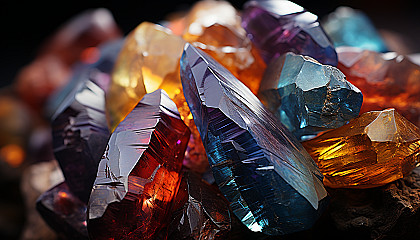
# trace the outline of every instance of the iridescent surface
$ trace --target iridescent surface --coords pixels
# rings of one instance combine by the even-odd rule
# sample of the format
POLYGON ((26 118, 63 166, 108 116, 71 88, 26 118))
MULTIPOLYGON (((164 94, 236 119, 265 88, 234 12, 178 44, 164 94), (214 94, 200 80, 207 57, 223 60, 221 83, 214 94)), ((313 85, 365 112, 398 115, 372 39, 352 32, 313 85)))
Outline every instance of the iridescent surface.
POLYGON ((291 53, 287 53, 276 59, 270 63, 264 75, 258 95, 263 102, 290 131, 299 139, 306 135, 315 135, 322 131, 342 126, 350 120, 358 116, 363 99, 362 92, 346 80, 344 75, 337 68, 327 65, 322 65, 312 58, 291 53))
POLYGON ((65 182, 62 182, 42 194, 38 199, 36 205, 38 211, 51 228, 52 228, 62 237, 70 239, 88 239, 88 234, 86 226, 86 213, 87 209, 86 205, 77 198, 70 190, 65 182))
POLYGON ((167 224, 173 199, 179 186, 182 161, 190 133, 188 128, 180 118, 176 106, 163 90, 158 90, 145 96, 118 126, 111 136, 99 166, 96 179, 91 194, 88 207, 88 224, 89 238, 94 239, 154 239, 156 233, 167 224))
POLYGON ((64 175, 69 188, 73 193, 85 203, 87 204, 96 175, 99 162, 104 151, 110 134, 107 125, 105 114, 105 95, 103 89, 88 79, 73 96, 69 96, 64 100, 59 108, 64 109, 60 112, 56 113, 52 122, 53 142, 53 146, 54 154, 59 163, 64 175))
POLYGON ((310 228, 324 208, 325 201, 327 194, 322 184, 322 176, 312 159, 297 140, 261 103, 249 89, 222 66, 206 54, 187 43, 181 61, 181 78, 185 96, 203 141, 215 179, 221 191, 229 201, 233 211, 236 215, 249 229, 273 235, 290 233, 310 228))
POLYGON ((361 113, 376 110, 381 110, 387 108, 395 108, 399 113, 418 126, 420 126, 420 66, 413 63, 405 56, 389 53, 383 54, 371 51, 347 47, 341 47, 337 49, 339 56, 339 63, 338 68, 346 75, 347 79, 361 90, 364 96, 361 113))
POLYGON ((335 47, 344 46, 351 46, 379 52, 384 52, 388 51, 383 39, 376 30, 373 24, 365 13, 359 10, 356 10, 349 7, 339 7, 332 13, 328 15, 322 25, 326 32, 333 42, 335 47))
POLYGON ((287 52, 310 56, 322 63, 335 66, 337 65, 337 55, 333 45, 318 22, 318 17, 296 4, 289 1, 266 0, 260 1, 250 1, 245 4, 242 16, 242 25, 251 37, 250 37, 259 50, 266 63, 268 63, 272 60, 287 52))
POLYGON ((400 115, 393 108, 381 111, 372 111, 363 114, 349 123, 337 129, 326 132, 315 138, 302 143, 318 165, 321 171, 324 175, 324 185, 335 188, 367 188, 380 186, 403 177, 410 172, 419 164, 420 158, 420 131, 416 126, 400 115))

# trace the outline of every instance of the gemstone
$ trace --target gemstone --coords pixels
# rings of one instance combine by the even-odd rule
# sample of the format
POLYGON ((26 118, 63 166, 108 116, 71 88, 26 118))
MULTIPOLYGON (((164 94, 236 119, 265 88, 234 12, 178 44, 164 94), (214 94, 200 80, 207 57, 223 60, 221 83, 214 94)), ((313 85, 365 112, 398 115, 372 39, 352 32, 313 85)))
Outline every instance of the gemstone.
POLYGON ((359 10, 341 6, 332 13, 329 14, 322 25, 326 32, 333 42, 335 47, 344 46, 349 46, 358 47, 362 49, 370 50, 380 52, 387 52, 388 50, 382 38, 369 18, 366 14, 359 10))
POLYGON ((212 186, 207 183, 197 174, 193 172, 186 171, 183 175, 178 192, 175 199, 174 210, 171 217, 171 222, 168 228, 168 239, 207 239, 211 240, 221 239, 225 239, 231 228, 231 219, 228 202, 221 194, 216 187, 212 186))
POLYGON ((181 61, 181 78, 185 96, 204 144, 215 180, 221 191, 228 200, 235 215, 252 231, 274 235, 291 233, 310 228, 326 205, 327 193, 322 184, 322 175, 309 155, 297 140, 261 103, 244 84, 237 79, 226 69, 205 53, 186 43, 181 61))
POLYGON ((110 134, 107 125, 105 114, 105 95, 103 90, 89 79, 80 88, 78 92, 64 100, 59 109, 63 109, 62 112, 56 113, 55 117, 52 121, 53 145, 54 154, 59 163, 65 177, 69 189, 81 200, 87 204, 92 187, 96 177, 97 169, 108 140, 110 134))
POLYGON ((37 210, 50 227, 59 235, 69 239, 88 239, 88 234, 86 224, 86 211, 87 209, 86 204, 79 200, 70 190, 66 183, 62 182, 42 194, 38 199, 36 205, 37 210))
POLYGON ((112 134, 98 168, 97 176, 90 197, 88 207, 88 230, 90 239, 152 239, 169 221, 172 203, 180 183, 182 162, 190 133, 189 129, 180 118, 176 106, 164 91, 159 89, 145 96, 118 126, 112 134))
POLYGON ((335 66, 337 65, 337 55, 333 45, 319 23, 317 16, 307 11, 299 5, 289 1, 266 0, 260 1, 250 1, 245 4, 242 16, 242 24, 259 50, 263 58, 267 64, 273 59, 287 52, 310 56, 322 63, 335 66))
POLYGON ((337 129, 326 132, 315 138, 302 143, 315 161, 324 175, 324 184, 329 187, 336 188, 369 188, 383 185, 401 178, 409 173, 418 165, 420 158, 420 132, 417 127, 399 114, 393 109, 388 109, 381 111, 372 111, 363 114, 349 123, 337 129))
POLYGON ((261 83, 258 95, 263 102, 288 129, 299 139, 311 136, 326 130, 340 127, 352 119, 358 116, 362 103, 363 97, 361 91, 347 81, 343 73, 335 67, 321 64, 315 60, 309 57, 290 53, 286 53, 271 62, 268 67, 261 83))
POLYGON ((367 50, 362 50, 357 48, 341 47, 337 49, 339 56, 339 63, 338 68, 346 75, 347 79, 361 90, 364 96, 361 113, 376 110, 381 110, 387 108, 394 108, 407 119, 418 126, 420 126, 420 66, 413 63, 408 57, 394 53, 389 53, 383 54, 367 50))
POLYGON ((192 8, 186 16, 186 25, 183 37, 188 42, 204 51, 215 59, 230 71, 233 75, 239 79, 256 94, 266 65, 247 35, 241 24, 241 19, 236 9, 228 1, 198 1, 192 8))

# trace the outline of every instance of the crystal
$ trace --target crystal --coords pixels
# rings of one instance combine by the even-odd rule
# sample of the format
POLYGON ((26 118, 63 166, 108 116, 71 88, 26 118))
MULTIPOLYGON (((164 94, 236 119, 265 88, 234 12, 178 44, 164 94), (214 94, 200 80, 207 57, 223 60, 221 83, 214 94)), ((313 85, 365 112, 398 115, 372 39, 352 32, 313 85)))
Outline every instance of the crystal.
POLYGON ((186 17, 186 26, 183 38, 210 55, 230 71, 233 75, 239 79, 256 94, 266 65, 247 35, 241 24, 241 19, 236 9, 228 1, 198 1, 189 12, 186 17))
POLYGON ((50 227, 54 229, 59 235, 68 239, 88 239, 88 236, 86 224, 86 212, 87 208, 85 203, 81 202, 70 190, 66 183, 62 182, 42 194, 38 199, 36 205, 37 210, 50 227))
POLYGON ((381 111, 372 111, 363 114, 346 125, 331 131, 326 132, 315 138, 302 143, 315 161, 324 175, 324 185, 335 188, 369 188, 383 185, 401 178, 406 175, 418 165, 420 159, 419 155, 420 149, 420 132, 417 127, 399 114, 393 109, 388 109, 381 111))
POLYGON ((112 134, 98 168, 97 176, 90 197, 88 207, 88 231, 91 239, 153 239, 157 232, 164 227, 169 219, 172 202, 180 183, 182 162, 190 133, 189 129, 180 118, 176 106, 164 91, 159 89, 145 96, 118 126, 112 134))
POLYGON ((231 228, 231 219, 228 202, 215 187, 208 184, 200 178, 200 176, 193 172, 186 171, 183 175, 178 192, 175 199, 174 210, 171 217, 171 223, 169 224, 168 233, 169 239, 206 239, 210 240, 225 239, 227 234, 231 228))
POLYGON ((348 47, 341 47, 337 49, 339 56, 339 63, 338 68, 346 75, 347 79, 361 90, 364 96, 361 113, 376 110, 381 110, 387 108, 394 108, 407 119, 418 126, 420 126, 420 66, 413 63, 408 57, 394 53, 389 53, 383 54, 371 51, 348 47))
POLYGON ((362 103, 363 97, 361 91, 347 81, 343 73, 336 68, 328 65, 322 65, 315 60, 309 57, 290 53, 286 53, 271 62, 266 71, 260 86, 259 95, 258 95, 263 102, 290 131, 299 139, 319 133, 326 130, 340 127, 352 119, 358 116, 362 103))
POLYGON ((105 114, 105 94, 103 90, 89 79, 80 88, 78 92, 64 100, 52 122, 53 144, 54 154, 59 163, 65 177, 69 189, 81 200, 87 204, 92 187, 96 177, 98 165, 104 151, 110 134, 107 125, 105 114))
POLYGON ((382 38, 376 30, 372 22, 366 14, 359 10, 341 6, 332 13, 328 15, 322 25, 326 32, 333 42, 335 47, 344 46, 349 46, 358 47, 362 49, 370 50, 380 52, 387 52, 388 50, 382 38))
POLYGON ((263 58, 267 64, 273 59, 287 52, 310 56, 322 63, 335 66, 337 65, 337 55, 333 45, 318 22, 318 17, 296 4, 289 1, 266 0, 260 1, 250 1, 245 4, 242 16, 242 24, 259 50, 263 58))
POLYGON ((233 211, 240 220, 252 231, 275 235, 290 233, 310 228, 326 205, 327 193, 322 184, 322 175, 309 155, 293 135, 266 109, 252 92, 226 69, 202 51, 186 43, 181 61, 181 78, 185 96, 204 144, 215 180, 221 191, 228 200, 233 211))

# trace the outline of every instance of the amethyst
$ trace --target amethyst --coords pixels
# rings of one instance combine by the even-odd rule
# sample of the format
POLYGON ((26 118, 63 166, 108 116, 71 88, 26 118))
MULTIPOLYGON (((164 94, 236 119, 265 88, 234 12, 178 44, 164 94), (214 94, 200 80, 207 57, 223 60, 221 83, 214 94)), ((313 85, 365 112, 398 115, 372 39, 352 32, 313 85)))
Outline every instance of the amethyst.
POLYGON ((273 59, 287 52, 292 52, 297 54, 310 56, 323 64, 336 66, 338 61, 336 52, 332 43, 320 25, 317 16, 307 11, 302 7, 290 1, 268 0, 250 1, 245 4, 242 16, 242 25, 248 33, 251 39, 259 50, 266 63, 268 63, 273 59))

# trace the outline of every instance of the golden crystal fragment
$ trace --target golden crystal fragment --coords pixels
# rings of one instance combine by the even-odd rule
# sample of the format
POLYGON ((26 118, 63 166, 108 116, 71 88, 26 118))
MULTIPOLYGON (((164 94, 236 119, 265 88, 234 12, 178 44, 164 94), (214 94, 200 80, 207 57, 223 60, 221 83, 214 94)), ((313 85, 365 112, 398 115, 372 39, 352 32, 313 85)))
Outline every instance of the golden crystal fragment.
POLYGON ((387 109, 382 111, 372 111, 363 114, 346 125, 336 129, 324 133, 313 139, 303 142, 303 145, 316 162, 324 177, 324 184, 329 187, 336 188, 368 188, 380 186, 404 177, 418 165, 420 160, 420 131, 417 127, 402 116, 393 109, 387 109))

